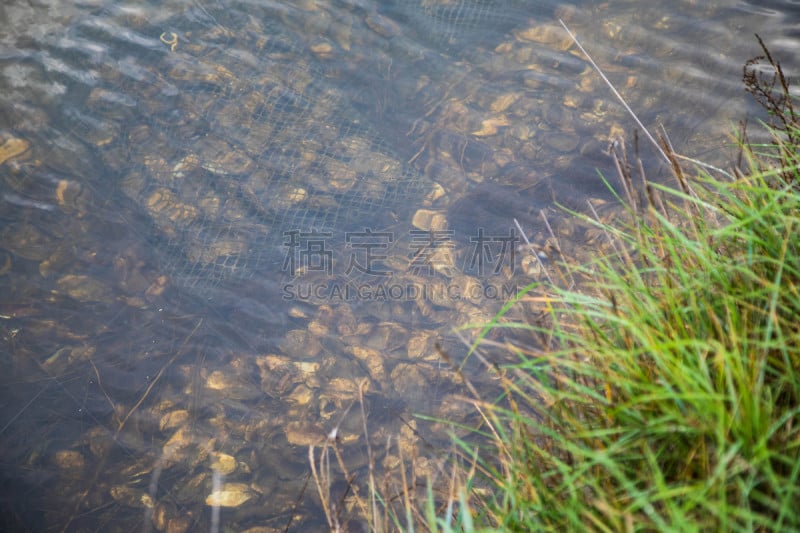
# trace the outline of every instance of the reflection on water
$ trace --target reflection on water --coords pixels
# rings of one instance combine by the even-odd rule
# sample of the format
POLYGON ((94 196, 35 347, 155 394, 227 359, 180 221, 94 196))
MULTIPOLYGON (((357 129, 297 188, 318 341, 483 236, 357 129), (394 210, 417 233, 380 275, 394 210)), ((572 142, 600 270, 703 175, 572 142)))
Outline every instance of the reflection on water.
MULTIPOLYGON (((212 505, 222 505, 222 526, 305 530, 325 526, 316 492, 309 484, 308 446, 323 443, 334 428, 350 472, 363 481, 368 465, 360 399, 363 403, 379 476, 397 475, 401 455, 417 458, 416 476, 437 475, 449 441, 447 425, 414 418, 416 412, 470 426, 476 417, 458 397, 464 387, 437 350, 438 344, 457 362, 467 353, 452 328, 487 322, 515 290, 542 275, 525 262, 512 216, 546 254, 551 228, 570 255, 588 257, 597 249, 590 236, 559 215, 554 202, 582 211, 588 200, 612 217, 613 207, 596 171, 611 174, 605 151, 611 140, 628 132, 633 124, 557 23, 559 17, 570 25, 649 128, 664 125, 678 150, 716 164, 726 164, 725 140, 730 124, 754 112, 740 86, 741 64, 758 50, 744 35, 759 31, 786 64, 796 56, 790 2, 756 8, 740 3, 683 2, 644 9, 636 2, 568 4, 514 0, 325 1, 257 3, 228 0, 160 5, 119 2, 112 7, 22 3, 0 7, 0 332, 3 340, 0 421, 2 527, 6 529, 147 529, 184 531, 209 528, 212 505)), ((466 374, 492 398, 491 387, 469 362, 466 374)), ((657 177, 659 163, 650 146, 640 150, 657 177)), ((342 479, 334 479, 334 492, 349 492, 342 479)), ((347 499, 348 519, 360 514, 347 499)))

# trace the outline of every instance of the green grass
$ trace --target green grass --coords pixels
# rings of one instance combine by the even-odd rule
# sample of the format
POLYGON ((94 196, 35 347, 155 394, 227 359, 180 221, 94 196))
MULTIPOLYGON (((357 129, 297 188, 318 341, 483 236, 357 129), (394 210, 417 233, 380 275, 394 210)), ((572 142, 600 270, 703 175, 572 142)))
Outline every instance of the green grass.
MULTIPOLYGON (((520 303, 535 292, 549 320, 509 324, 509 305, 487 326, 526 328, 532 333, 530 343, 517 343, 518 363, 498 370, 506 393, 500 402, 479 402, 486 424, 480 431, 489 444, 480 448, 476 467, 441 517, 427 504, 427 527, 432 530, 597 531, 800 531, 800 238, 800 125, 781 74, 757 95, 777 120, 772 144, 753 146, 741 139, 742 159, 734 175, 711 175, 700 170, 689 180, 668 146, 677 185, 673 187, 647 183, 643 202, 637 202, 625 161, 620 160, 628 214, 612 224, 576 214, 603 233, 611 251, 587 265, 562 264, 562 279, 590 279, 570 289, 533 284, 519 294, 520 303), (776 80, 781 80, 787 96, 783 101, 775 94, 776 80)), ((468 458, 476 444, 457 441, 468 458)), ((764 83, 753 75, 751 84, 764 83)))
POLYGON ((494 414, 509 427, 506 468, 515 474, 495 478, 505 497, 489 504, 495 524, 514 529, 555 529, 589 527, 599 530, 784 530, 800 528, 800 515, 795 507, 800 498, 800 434, 796 423, 800 402, 800 257, 796 235, 800 224, 800 196, 793 185, 774 180, 771 172, 759 171, 730 183, 703 178, 697 197, 655 186, 670 207, 661 211, 651 206, 636 226, 604 227, 618 252, 576 269, 596 280, 578 292, 553 290, 559 305, 551 310, 552 331, 559 347, 539 357, 520 356, 518 368, 537 379, 508 384, 508 393, 526 409, 497 409, 494 414))

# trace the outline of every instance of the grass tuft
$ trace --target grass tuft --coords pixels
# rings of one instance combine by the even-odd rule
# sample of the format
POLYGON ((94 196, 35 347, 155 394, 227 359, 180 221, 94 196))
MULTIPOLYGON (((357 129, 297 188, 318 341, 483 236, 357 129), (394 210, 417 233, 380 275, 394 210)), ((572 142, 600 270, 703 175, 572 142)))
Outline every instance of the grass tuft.
MULTIPOLYGON (((589 214, 571 213, 605 240, 604 253, 584 265, 563 259, 544 281, 526 286, 487 324, 480 327, 468 353, 496 375, 503 394, 488 401, 443 349, 438 351, 464 383, 482 423, 466 437, 453 439, 454 450, 423 489, 400 464, 401 484, 377 483, 371 449, 367 498, 352 490, 357 504, 371 531, 587 530, 596 531, 800 531, 800 423, 800 228, 800 121, 780 67, 759 38, 765 54, 746 63, 744 85, 772 115, 771 143, 750 144, 743 128, 737 139, 741 157, 730 173, 676 154, 666 136, 658 143, 673 173, 675 187, 648 181, 640 160, 632 161, 622 141, 612 147, 622 191, 616 196, 625 209, 611 222, 602 220, 590 205, 589 214), (491 364, 484 352, 500 348, 511 353, 514 364, 491 364), (490 340, 489 332, 514 332, 514 339, 490 340)), ((333 440, 324 446, 317 468, 313 449, 309 450, 313 476, 332 531, 342 531, 337 506, 330 497, 329 450, 333 450, 348 484, 351 480, 333 440)))
MULTIPOLYGON (((573 530, 622 531, 645 530, 800 530, 800 424, 800 241, 796 237, 800 228, 800 119, 793 109, 788 84, 779 67, 759 38, 766 55, 745 65, 745 83, 776 119, 770 144, 754 146, 740 135, 741 163, 731 174, 713 175, 699 168, 690 180, 668 141, 660 143, 671 164, 677 188, 648 182, 639 164, 631 166, 621 144, 616 154, 627 212, 613 222, 573 213, 603 234, 611 252, 583 265, 562 264, 560 279, 590 279, 577 287, 533 284, 521 293, 518 303, 542 306, 550 320, 526 323, 543 347, 516 346, 517 363, 499 370, 505 392, 504 401, 481 405, 492 445, 481 454, 498 459, 478 464, 491 489, 464 502, 487 525, 505 530, 573 530), (776 73, 771 77, 754 68, 763 61, 776 73), (631 167, 643 175, 634 180, 631 167), (633 183, 644 183, 640 195, 633 183)), ((491 323, 509 327, 508 306, 491 323)))

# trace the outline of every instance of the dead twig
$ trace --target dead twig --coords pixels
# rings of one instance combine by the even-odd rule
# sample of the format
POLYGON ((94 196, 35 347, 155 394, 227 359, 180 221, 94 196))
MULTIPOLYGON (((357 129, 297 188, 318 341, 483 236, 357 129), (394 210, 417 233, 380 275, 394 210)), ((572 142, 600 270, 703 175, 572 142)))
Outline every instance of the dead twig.
POLYGON ((597 64, 562 20, 558 19, 564 29, 573 40, 576 45, 585 56, 593 67, 598 73, 627 111, 632 117, 641 130, 644 132, 648 139, 659 152, 667 163, 671 164, 670 159, 654 137, 650 133, 632 109, 603 72, 597 64))

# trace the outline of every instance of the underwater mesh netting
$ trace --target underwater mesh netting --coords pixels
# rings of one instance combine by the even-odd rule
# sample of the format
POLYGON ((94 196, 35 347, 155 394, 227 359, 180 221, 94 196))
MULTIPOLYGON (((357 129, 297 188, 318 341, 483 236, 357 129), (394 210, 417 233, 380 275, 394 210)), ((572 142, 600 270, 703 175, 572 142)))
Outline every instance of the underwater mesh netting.
POLYGON ((107 17, 84 20, 73 28, 67 42, 112 41, 94 57, 77 56, 65 42, 48 52, 60 63, 91 61, 94 75, 71 89, 86 96, 83 103, 62 110, 72 132, 96 146, 102 157, 119 176, 124 194, 145 210, 154 225, 165 271, 182 285, 217 283, 223 279, 247 277, 267 265, 281 267, 280 245, 295 232, 317 230, 340 234, 372 223, 385 224, 389 214, 405 210, 422 198, 432 184, 397 158, 384 140, 361 118, 332 80, 338 74, 316 57, 306 36, 290 27, 295 13, 213 12, 196 8, 180 16, 134 30, 113 24, 107 17))
POLYGON ((451 52, 459 53, 477 45, 477 40, 498 43, 497 39, 529 19, 545 15, 550 17, 556 4, 550 0, 539 1, 523 0, 399 0, 390 3, 391 10, 407 18, 411 27, 415 28, 419 37, 451 52))
MULTIPOLYGON (((177 16, 142 22, 123 13, 109 17, 107 12, 83 20, 41 52, 42 61, 52 77, 64 80, 74 96, 61 112, 69 130, 95 147, 121 184, 125 195, 144 211, 155 228, 153 241, 165 273, 181 285, 209 285, 228 279, 246 278, 262 268, 280 268, 283 257, 280 247, 297 232, 328 231, 340 237, 347 231, 386 226, 420 204, 434 183, 409 166, 359 113, 342 87, 350 72, 371 66, 358 64, 367 56, 356 48, 371 45, 359 32, 369 32, 356 5, 348 25, 307 7, 197 3, 177 16), (325 55, 334 52, 335 62, 325 55)), ((403 3, 395 12, 408 14, 420 30, 448 40, 483 23, 494 31, 520 21, 530 3, 517 0, 420 1, 403 3)))

